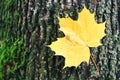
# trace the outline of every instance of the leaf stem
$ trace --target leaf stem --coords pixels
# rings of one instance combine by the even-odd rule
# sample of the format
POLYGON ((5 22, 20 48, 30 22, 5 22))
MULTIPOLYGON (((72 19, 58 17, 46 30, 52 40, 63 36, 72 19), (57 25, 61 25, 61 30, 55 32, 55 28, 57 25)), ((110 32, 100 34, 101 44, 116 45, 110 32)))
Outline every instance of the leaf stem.
POLYGON ((99 76, 100 76, 100 70, 95 61, 92 54, 90 54, 90 58, 95 67, 97 71, 99 76))
POLYGON ((96 5, 98 1, 96 0, 94 0, 94 4, 96 5))

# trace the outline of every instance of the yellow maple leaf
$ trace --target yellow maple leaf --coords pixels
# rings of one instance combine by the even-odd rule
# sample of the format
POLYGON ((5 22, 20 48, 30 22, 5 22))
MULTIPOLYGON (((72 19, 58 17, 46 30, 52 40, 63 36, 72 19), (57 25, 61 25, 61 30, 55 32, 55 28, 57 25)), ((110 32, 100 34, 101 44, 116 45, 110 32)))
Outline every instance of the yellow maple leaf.
POLYGON ((56 55, 63 55, 61 56, 65 57, 65 66, 63 67, 69 67, 73 66, 77 67, 78 65, 84 61, 87 61, 85 62, 89 63, 90 53, 89 47, 96 47, 100 45, 101 45, 100 40, 101 39, 105 36, 104 29, 105 31, 105 23, 97 24, 94 18, 94 14, 91 14, 84 6, 84 9, 79 13, 78 20, 76 21, 71 19, 70 17, 66 18, 57 18, 59 19, 60 29, 60 30, 64 32, 65 36, 66 37, 60 38, 58 38, 58 40, 54 42, 50 45, 48 46, 50 46, 52 50, 56 52, 56 55))

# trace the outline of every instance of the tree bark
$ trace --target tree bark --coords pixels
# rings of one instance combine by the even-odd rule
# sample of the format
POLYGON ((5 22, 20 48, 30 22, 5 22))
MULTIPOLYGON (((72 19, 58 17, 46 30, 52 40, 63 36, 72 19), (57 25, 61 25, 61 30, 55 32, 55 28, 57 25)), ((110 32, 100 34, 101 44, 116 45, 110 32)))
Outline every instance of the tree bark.
MULTIPOLYGON (((7 39, 8 39, 7 43, 9 43, 9 47, 19 39, 20 39, 21 43, 21 44, 16 43, 18 47, 15 49, 14 53, 11 52, 12 55, 15 55, 16 51, 17 51, 17 58, 11 58, 9 59, 13 59, 12 62, 7 61, 10 63, 15 63, 16 69, 14 69, 14 73, 10 72, 8 74, 8 67, 5 67, 3 71, 2 69, 4 68, 0 68, 3 72, 1 77, 0 75, 0 79, 7 80, 61 80, 120 80, 120 75, 119 77, 120 71, 120 38, 120 33, 118 13, 119 6, 118 5, 119 1, 115 0, 97 0, 97 3, 92 0, 14 0, 1 0, 0 6, 0 40, 3 41, 7 39), (81 63, 77 68, 71 67, 63 69, 63 67, 65 63, 65 58, 61 56, 53 56, 56 54, 50 48, 45 46, 57 40, 58 37, 63 37, 64 33, 63 32, 59 30, 59 26, 57 16, 64 17, 68 15, 69 16, 74 20, 78 20, 78 11, 79 13, 83 9, 84 5, 89 9, 91 13, 95 12, 95 19, 97 23, 101 23, 105 21, 106 21, 106 35, 101 41, 103 45, 96 48, 90 48, 94 58, 100 70, 100 76, 99 76, 97 71, 94 66, 94 65, 90 60, 90 64, 87 66, 85 62, 81 63)), ((14 67, 7 63, 4 64, 7 64, 3 66, 9 66, 11 70, 12 67, 14 67)), ((0 61, 5 61, 5 59, 0 61)), ((3 65, 2 62, 1 65, 3 65)))

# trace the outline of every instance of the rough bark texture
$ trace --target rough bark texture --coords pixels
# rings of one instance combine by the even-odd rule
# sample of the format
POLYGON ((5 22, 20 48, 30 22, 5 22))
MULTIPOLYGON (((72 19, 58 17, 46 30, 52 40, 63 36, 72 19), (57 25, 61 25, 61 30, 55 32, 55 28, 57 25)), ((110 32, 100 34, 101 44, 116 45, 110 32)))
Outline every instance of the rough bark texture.
POLYGON ((119 5, 120 1, 114 0, 98 0, 96 4, 93 0, 0 0, 0 40, 5 43, 1 45, 5 45, 3 46, 2 46, 0 52, 0 80, 120 80, 120 32, 119 21, 120 21, 118 13, 119 11, 120 13, 120 9, 119 5), (87 67, 86 63, 82 63, 76 70, 74 67, 68 68, 63 69, 64 63, 64 57, 60 56, 54 56, 55 52, 51 51, 50 47, 46 47, 46 45, 50 44, 54 41, 59 37, 63 37, 64 35, 61 31, 57 30, 60 28, 59 27, 57 16, 63 17, 70 16, 72 19, 77 20, 78 16, 77 18, 78 12, 82 11, 84 4, 89 9, 91 13, 95 12, 95 18, 98 23, 100 23, 106 21, 106 29, 105 31, 107 35, 101 40, 103 44, 104 45, 96 48, 91 48, 91 52, 93 55, 96 62, 100 69, 101 74, 102 75, 98 76, 98 73, 95 68, 91 61, 89 65, 87 67))

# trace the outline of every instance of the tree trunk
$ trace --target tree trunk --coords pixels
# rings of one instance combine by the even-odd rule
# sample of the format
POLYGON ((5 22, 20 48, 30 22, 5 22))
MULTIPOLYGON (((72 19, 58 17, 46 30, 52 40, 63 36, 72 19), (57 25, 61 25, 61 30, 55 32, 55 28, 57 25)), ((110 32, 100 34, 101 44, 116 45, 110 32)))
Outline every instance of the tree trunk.
POLYGON ((94 0, 1 0, 0 5, 0 40, 4 46, 1 47, 0 62, 0 79, 3 80, 120 80, 120 46, 120 32, 118 16, 118 10, 119 8, 117 0, 97 0, 97 2, 94 2, 94 0), (63 32, 59 30, 59 26, 57 17, 60 16, 60 17, 64 17, 68 14, 73 20, 77 20, 78 16, 78 12, 81 12, 85 4, 88 9, 89 9, 91 13, 95 12, 95 18, 98 24, 99 23, 106 21, 106 35, 102 40, 103 45, 99 47, 95 48, 90 48, 94 58, 100 70, 100 76, 99 76, 97 71, 94 66, 94 65, 90 60, 90 64, 87 66, 85 62, 84 62, 77 67, 77 70, 75 67, 71 67, 63 69, 63 67, 65 63, 65 58, 61 56, 55 56, 55 52, 53 52, 50 48, 45 46, 57 40, 58 37, 63 37, 64 33, 63 32))

